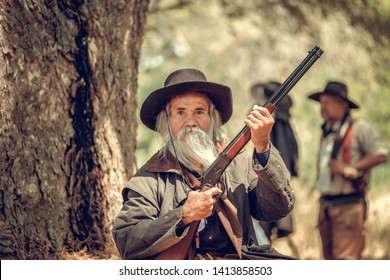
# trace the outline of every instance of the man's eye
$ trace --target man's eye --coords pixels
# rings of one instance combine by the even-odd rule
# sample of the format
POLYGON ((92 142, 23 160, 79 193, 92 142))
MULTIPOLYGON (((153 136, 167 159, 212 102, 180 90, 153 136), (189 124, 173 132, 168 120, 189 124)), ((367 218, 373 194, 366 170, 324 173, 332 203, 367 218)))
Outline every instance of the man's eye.
POLYGON ((196 111, 197 116, 198 115, 200 115, 204 114, 204 111, 196 111))

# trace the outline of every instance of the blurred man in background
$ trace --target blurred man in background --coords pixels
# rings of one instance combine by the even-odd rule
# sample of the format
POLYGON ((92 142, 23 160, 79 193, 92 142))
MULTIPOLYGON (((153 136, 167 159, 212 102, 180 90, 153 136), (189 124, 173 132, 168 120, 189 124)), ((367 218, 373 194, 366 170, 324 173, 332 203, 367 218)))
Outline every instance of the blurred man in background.
POLYGON ((366 194, 369 183, 372 168, 387 161, 388 152, 381 140, 376 129, 366 121, 360 118, 354 119, 351 115, 350 110, 360 108, 357 104, 349 99, 347 86, 343 83, 336 81, 329 81, 323 91, 315 92, 307 97, 320 103, 321 115, 323 119, 321 142, 318 157, 318 173, 316 187, 321 192, 318 225, 321 238, 324 259, 361 259, 365 243, 365 224, 367 207, 366 194))

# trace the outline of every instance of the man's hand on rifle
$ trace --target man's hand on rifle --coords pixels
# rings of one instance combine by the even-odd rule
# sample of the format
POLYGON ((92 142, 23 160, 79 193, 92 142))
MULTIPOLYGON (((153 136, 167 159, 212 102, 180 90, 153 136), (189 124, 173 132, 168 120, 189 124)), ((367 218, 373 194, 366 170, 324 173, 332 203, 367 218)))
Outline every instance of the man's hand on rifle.
POLYGON ((270 113, 267 108, 254 105, 253 109, 244 122, 250 128, 251 134, 251 140, 255 147, 257 153, 261 153, 269 150, 270 136, 271 131, 275 121, 270 113))
POLYGON ((212 213, 214 204, 218 201, 218 196, 222 194, 222 190, 217 187, 213 187, 205 191, 193 191, 189 192, 188 198, 184 204, 182 210, 182 220, 184 224, 188 224, 194 221, 197 221, 209 217, 212 213))

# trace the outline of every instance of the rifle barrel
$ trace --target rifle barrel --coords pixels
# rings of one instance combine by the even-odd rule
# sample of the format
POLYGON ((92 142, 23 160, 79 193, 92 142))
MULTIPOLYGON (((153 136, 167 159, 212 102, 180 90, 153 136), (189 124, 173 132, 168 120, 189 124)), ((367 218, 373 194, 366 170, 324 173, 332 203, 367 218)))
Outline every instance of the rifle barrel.
MULTIPOLYGON (((204 186, 213 186, 217 184, 222 174, 230 163, 246 144, 247 144, 251 137, 249 126, 245 125, 244 127, 226 147, 214 161, 201 177, 202 190, 204 186)), ((295 85, 303 76, 322 54, 323 50, 317 46, 315 46, 306 57, 290 75, 277 89, 266 102, 263 106, 267 108, 272 113, 295 85)))

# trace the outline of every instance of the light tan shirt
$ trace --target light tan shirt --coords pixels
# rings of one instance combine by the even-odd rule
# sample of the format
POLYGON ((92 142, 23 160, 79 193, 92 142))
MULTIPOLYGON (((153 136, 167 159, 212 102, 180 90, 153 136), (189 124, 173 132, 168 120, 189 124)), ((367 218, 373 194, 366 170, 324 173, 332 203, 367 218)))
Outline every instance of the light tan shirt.
MULTIPOLYGON (((331 154, 336 135, 334 132, 324 138, 320 146, 318 162, 318 179, 316 185, 317 189, 323 194, 335 195, 352 193, 356 191, 349 180, 345 180, 343 176, 339 175, 334 176, 333 181, 331 178, 331 172, 329 167, 331 154)), ((366 121, 361 119, 357 119, 354 124, 350 146, 350 154, 351 164, 358 161, 366 155, 379 154, 387 155, 388 151, 380 137, 378 131, 366 121)), ((367 183, 369 182, 371 174, 371 170, 368 170, 364 176, 367 183)), ((342 150, 341 148, 337 156, 337 160, 342 161, 342 150)), ((339 124, 336 124, 335 130, 339 124)))

